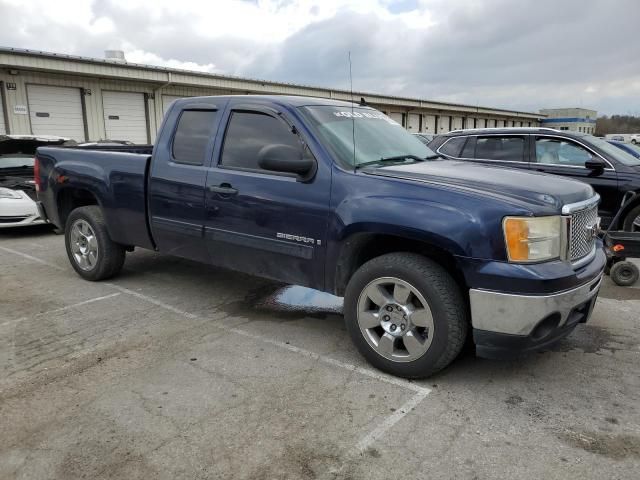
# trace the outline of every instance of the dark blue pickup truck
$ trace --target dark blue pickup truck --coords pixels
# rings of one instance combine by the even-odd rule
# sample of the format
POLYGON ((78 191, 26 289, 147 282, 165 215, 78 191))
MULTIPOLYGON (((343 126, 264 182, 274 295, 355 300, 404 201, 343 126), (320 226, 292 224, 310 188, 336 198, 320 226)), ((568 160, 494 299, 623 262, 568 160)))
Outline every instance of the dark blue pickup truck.
POLYGON ((140 247, 344 296, 346 326, 358 350, 377 368, 403 377, 425 377, 447 366, 458 354, 471 331, 479 356, 500 357, 544 348, 589 319, 600 285, 606 256, 596 235, 598 197, 588 184, 550 176, 443 159, 385 115, 374 109, 343 102, 301 97, 229 96, 181 99, 168 110, 154 147, 40 148, 37 153, 35 173, 40 208, 48 220, 65 231, 67 253, 75 271, 87 280, 101 280, 119 273, 127 251, 140 247))

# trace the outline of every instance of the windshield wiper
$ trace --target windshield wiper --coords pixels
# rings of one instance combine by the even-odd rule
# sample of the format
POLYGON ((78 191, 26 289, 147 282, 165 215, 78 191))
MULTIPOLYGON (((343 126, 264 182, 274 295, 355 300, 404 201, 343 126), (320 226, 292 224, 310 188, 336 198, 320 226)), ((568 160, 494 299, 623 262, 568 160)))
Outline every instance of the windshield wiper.
POLYGON ((414 160, 418 162, 422 162, 431 158, 429 157, 424 158, 414 155, 407 154, 409 155, 401 155, 383 158, 381 158, 378 160, 370 161, 358 164, 355 168, 360 168, 366 166, 378 164, 386 164, 384 163, 403 161, 403 160, 410 159, 414 160))

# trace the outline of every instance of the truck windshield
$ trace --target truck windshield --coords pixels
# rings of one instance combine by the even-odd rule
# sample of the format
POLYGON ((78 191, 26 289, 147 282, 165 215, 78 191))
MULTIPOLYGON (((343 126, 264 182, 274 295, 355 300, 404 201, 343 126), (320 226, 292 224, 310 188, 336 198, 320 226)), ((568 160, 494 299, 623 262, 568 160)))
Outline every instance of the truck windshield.
POLYGON ((331 149, 344 166, 355 167, 370 165, 396 163, 413 163, 438 157, 435 153, 414 136, 407 132, 401 125, 377 110, 367 107, 338 106, 310 106, 301 108, 311 120, 322 139, 331 149))

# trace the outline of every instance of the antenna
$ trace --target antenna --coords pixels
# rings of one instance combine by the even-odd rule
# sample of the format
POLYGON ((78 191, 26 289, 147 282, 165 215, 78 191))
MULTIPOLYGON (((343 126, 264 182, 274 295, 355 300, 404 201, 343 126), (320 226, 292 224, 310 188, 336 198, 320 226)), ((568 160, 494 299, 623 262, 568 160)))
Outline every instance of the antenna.
POLYGON ((351 55, 351 51, 348 52, 349 68, 350 87, 351 105, 352 132, 353 152, 353 162, 354 174, 356 171, 356 155, 355 132, 355 125, 354 108, 353 89, 352 66, 351 55))

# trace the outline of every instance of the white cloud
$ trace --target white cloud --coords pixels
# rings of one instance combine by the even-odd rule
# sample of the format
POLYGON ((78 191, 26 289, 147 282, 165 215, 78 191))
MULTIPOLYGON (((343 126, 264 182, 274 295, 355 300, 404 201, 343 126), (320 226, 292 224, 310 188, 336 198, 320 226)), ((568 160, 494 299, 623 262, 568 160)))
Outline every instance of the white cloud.
POLYGON ((617 109, 640 111, 640 59, 637 54, 637 20, 640 16, 640 1, 618 0, 614 9, 605 2, 591 2, 587 8, 581 0, 521 0, 455 0, 212 0, 86 0, 0 0, 0 45, 101 57, 105 49, 123 49, 129 61, 163 66, 341 88, 348 87, 347 51, 352 51, 355 89, 455 102, 528 109, 583 103, 611 114, 617 109))
POLYGON ((215 65, 211 63, 207 64, 200 64, 193 62, 186 62, 174 59, 165 59, 153 53, 137 49, 133 50, 128 50, 125 55, 128 62, 172 68, 211 73, 215 73, 215 65))

